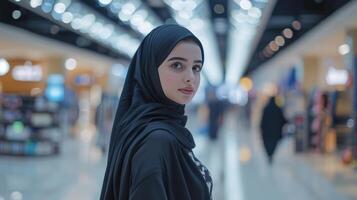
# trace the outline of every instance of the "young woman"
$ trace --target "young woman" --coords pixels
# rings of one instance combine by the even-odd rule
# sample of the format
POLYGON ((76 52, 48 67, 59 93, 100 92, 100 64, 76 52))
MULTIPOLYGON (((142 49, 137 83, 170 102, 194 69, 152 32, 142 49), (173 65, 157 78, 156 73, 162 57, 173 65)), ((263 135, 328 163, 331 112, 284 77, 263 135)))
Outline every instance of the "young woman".
POLYGON ((211 199, 212 187, 212 181, 208 171, 192 153, 195 144, 191 134, 185 127, 187 118, 184 114, 184 106, 191 101, 197 90, 200 82, 200 75, 204 59, 202 43, 188 30, 178 25, 163 25, 155 29, 144 38, 133 58, 130 65, 117 111, 112 132, 107 165, 101 195, 102 200, 191 200, 206 200, 211 199))

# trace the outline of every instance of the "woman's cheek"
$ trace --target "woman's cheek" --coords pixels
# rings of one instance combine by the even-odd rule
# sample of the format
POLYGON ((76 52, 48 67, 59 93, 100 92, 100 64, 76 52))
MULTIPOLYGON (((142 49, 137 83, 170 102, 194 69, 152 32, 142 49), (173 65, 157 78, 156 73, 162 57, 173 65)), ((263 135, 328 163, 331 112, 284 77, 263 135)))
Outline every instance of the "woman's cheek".
POLYGON ((196 77, 195 82, 196 89, 198 89, 198 88, 200 84, 200 75, 199 73, 196 77))
POLYGON ((169 73, 167 77, 166 75, 166 80, 167 84, 171 87, 178 86, 177 83, 177 75, 173 74, 170 73, 170 75, 169 73))

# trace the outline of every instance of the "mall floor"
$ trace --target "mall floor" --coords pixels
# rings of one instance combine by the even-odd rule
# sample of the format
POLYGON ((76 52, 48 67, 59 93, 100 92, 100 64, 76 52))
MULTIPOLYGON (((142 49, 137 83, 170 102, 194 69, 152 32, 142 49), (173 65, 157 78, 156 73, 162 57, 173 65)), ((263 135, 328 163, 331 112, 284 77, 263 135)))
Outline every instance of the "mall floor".
MULTIPOLYGON (((194 134, 196 144, 195 153, 210 170, 214 180, 214 200, 259 200, 263 199, 272 200, 329 200, 345 200, 354 199, 342 195, 320 175, 303 165, 293 151, 293 143, 291 138, 287 138, 282 141, 277 151, 275 162, 272 166, 268 165, 262 149, 259 134, 248 126, 247 120, 231 111, 227 116, 219 138, 214 142, 207 140, 206 136, 197 132, 198 128, 194 126, 196 117, 191 116, 188 125, 194 134)), ((95 146, 95 142, 76 139, 68 139, 63 142, 62 151, 58 156, 38 157, 20 157, 0 156, 0 200, 58 200, 99 199, 100 189, 105 168, 106 158, 95 146)), ((332 163, 323 163, 328 166, 332 163)))

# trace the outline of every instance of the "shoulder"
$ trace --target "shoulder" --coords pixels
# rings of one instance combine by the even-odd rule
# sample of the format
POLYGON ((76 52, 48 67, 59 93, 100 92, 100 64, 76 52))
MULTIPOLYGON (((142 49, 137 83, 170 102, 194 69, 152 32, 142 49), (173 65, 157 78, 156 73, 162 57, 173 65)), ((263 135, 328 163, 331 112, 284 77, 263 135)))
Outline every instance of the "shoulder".
POLYGON ((164 129, 159 129, 151 132, 147 137, 147 141, 151 142, 155 142, 160 143, 160 142, 167 143, 172 144, 170 143, 175 143, 177 142, 175 137, 168 131, 164 129))
POLYGON ((178 148, 179 144, 176 138, 169 132, 165 130, 159 129, 160 130, 155 130, 149 133, 147 137, 145 139, 140 146, 146 150, 148 150, 152 152, 153 153, 157 153, 158 155, 162 155, 178 148))

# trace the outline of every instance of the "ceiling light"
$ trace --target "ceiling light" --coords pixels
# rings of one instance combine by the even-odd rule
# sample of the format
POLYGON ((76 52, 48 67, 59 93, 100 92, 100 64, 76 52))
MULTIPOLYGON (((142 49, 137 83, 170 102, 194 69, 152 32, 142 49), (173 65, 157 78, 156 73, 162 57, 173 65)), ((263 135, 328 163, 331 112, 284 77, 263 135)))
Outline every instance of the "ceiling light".
POLYGON ((215 5, 213 9, 216 14, 223 14, 225 11, 225 9, 223 5, 221 4, 215 4, 215 5))
POLYGON ((63 3, 56 3, 54 7, 54 10, 55 12, 60 14, 65 12, 66 8, 66 5, 63 3))
POLYGON ((35 8, 39 6, 41 6, 42 2, 42 0, 31 0, 30 2, 30 6, 33 8, 35 8))
MULTIPOLYGON (((96 18, 94 14, 89 14, 85 15, 82 19, 80 24, 80 28, 82 32, 87 32, 89 28, 95 24, 96 22, 97 24, 96 19, 96 18)), ((99 28, 100 28, 102 27, 96 26, 99 28)), ((98 31, 102 31, 99 29, 98 29, 98 31)))
POLYGON ((54 1, 55 0, 45 0, 41 6, 42 11, 46 13, 50 13, 52 9, 54 1))
POLYGON ((282 36, 278 35, 280 36, 276 36, 275 39, 275 43, 279 46, 283 46, 285 44, 285 40, 282 36))
POLYGON ((239 4, 240 6, 243 10, 247 10, 251 9, 252 5, 250 1, 248 0, 241 0, 239 4))
POLYGON ((68 58, 65 62, 65 68, 68 70, 73 70, 75 69, 77 65, 77 61, 76 60, 72 58, 68 58))
POLYGON ((130 16, 131 15, 135 12, 136 8, 134 4, 130 3, 126 3, 126 4, 122 6, 122 12, 126 15, 130 16))
POLYGON ((184 2, 180 0, 176 0, 172 1, 170 5, 174 10, 179 11, 184 9, 184 2))
POLYGON ((289 28, 285 28, 283 31, 283 33, 284 37, 289 39, 293 37, 293 31, 289 28))
POLYGON ((71 23, 71 25, 74 30, 78 30, 79 29, 81 25, 81 21, 83 21, 79 18, 75 18, 71 23))
POLYGON ((126 14, 123 12, 119 12, 118 16, 120 20, 124 22, 129 21, 131 16, 126 14))
POLYGON ((90 31, 93 35, 97 35, 101 33, 103 29, 103 27, 104 27, 102 23, 98 22, 96 22, 90 27, 90 31))
POLYGON ((17 10, 14 10, 12 13, 12 18, 15 19, 15 20, 20 18, 22 14, 21 11, 17 10))
POLYGON ((299 21, 295 20, 292 22, 292 27, 296 30, 300 30, 301 28, 301 23, 299 21))
POLYGON ((248 77, 244 77, 242 78, 241 78, 240 82, 240 86, 241 86, 243 90, 247 91, 247 92, 251 90, 253 86, 253 84, 252 80, 248 77))
POLYGON ((66 13, 63 13, 62 17, 62 21, 65 23, 70 23, 73 19, 73 14, 69 12, 64 12, 66 13))
POLYGON ((143 24, 143 23, 147 17, 148 15, 147 11, 143 10, 140 10, 136 12, 135 13, 132 17, 131 16, 130 23, 133 25, 138 27, 143 24))
POLYGON ((271 41, 269 44, 269 48, 274 52, 278 51, 279 50, 279 46, 274 42, 276 41, 271 41))
POLYGON ((349 53, 350 52, 350 48, 348 44, 342 44, 344 45, 340 45, 338 49, 338 50, 341 55, 345 55, 349 53))
POLYGON ((100 34, 102 34, 99 36, 103 39, 107 39, 113 34, 114 28, 112 25, 109 25, 105 26, 100 34))
POLYGON ((193 16, 193 12, 191 11, 180 11, 178 14, 178 16, 182 18, 187 20, 191 18, 193 16))
POLYGON ((179 11, 184 10, 188 11, 192 11, 197 7, 197 3, 193 0, 187 1, 177 0, 175 0, 171 2, 170 7, 172 7, 174 10, 179 11))
POLYGON ((252 7, 252 8, 248 10, 248 15, 254 18, 259 19, 262 15, 262 13, 260 9, 255 7, 252 7))
POLYGON ((111 0, 99 0, 99 3, 104 6, 105 6, 111 3, 113 1, 111 0))
POLYGON ((148 34, 154 27, 152 24, 146 21, 146 23, 145 21, 142 25, 138 26, 138 30, 142 33, 144 34, 148 34))
POLYGON ((7 74, 10 68, 10 66, 6 59, 2 58, 0 58, 0 76, 2 76, 6 74, 6 72, 7 74))
POLYGON ((59 2, 63 2, 61 3, 65 4, 66 8, 69 7, 72 1, 73 0, 59 0, 59 2))

